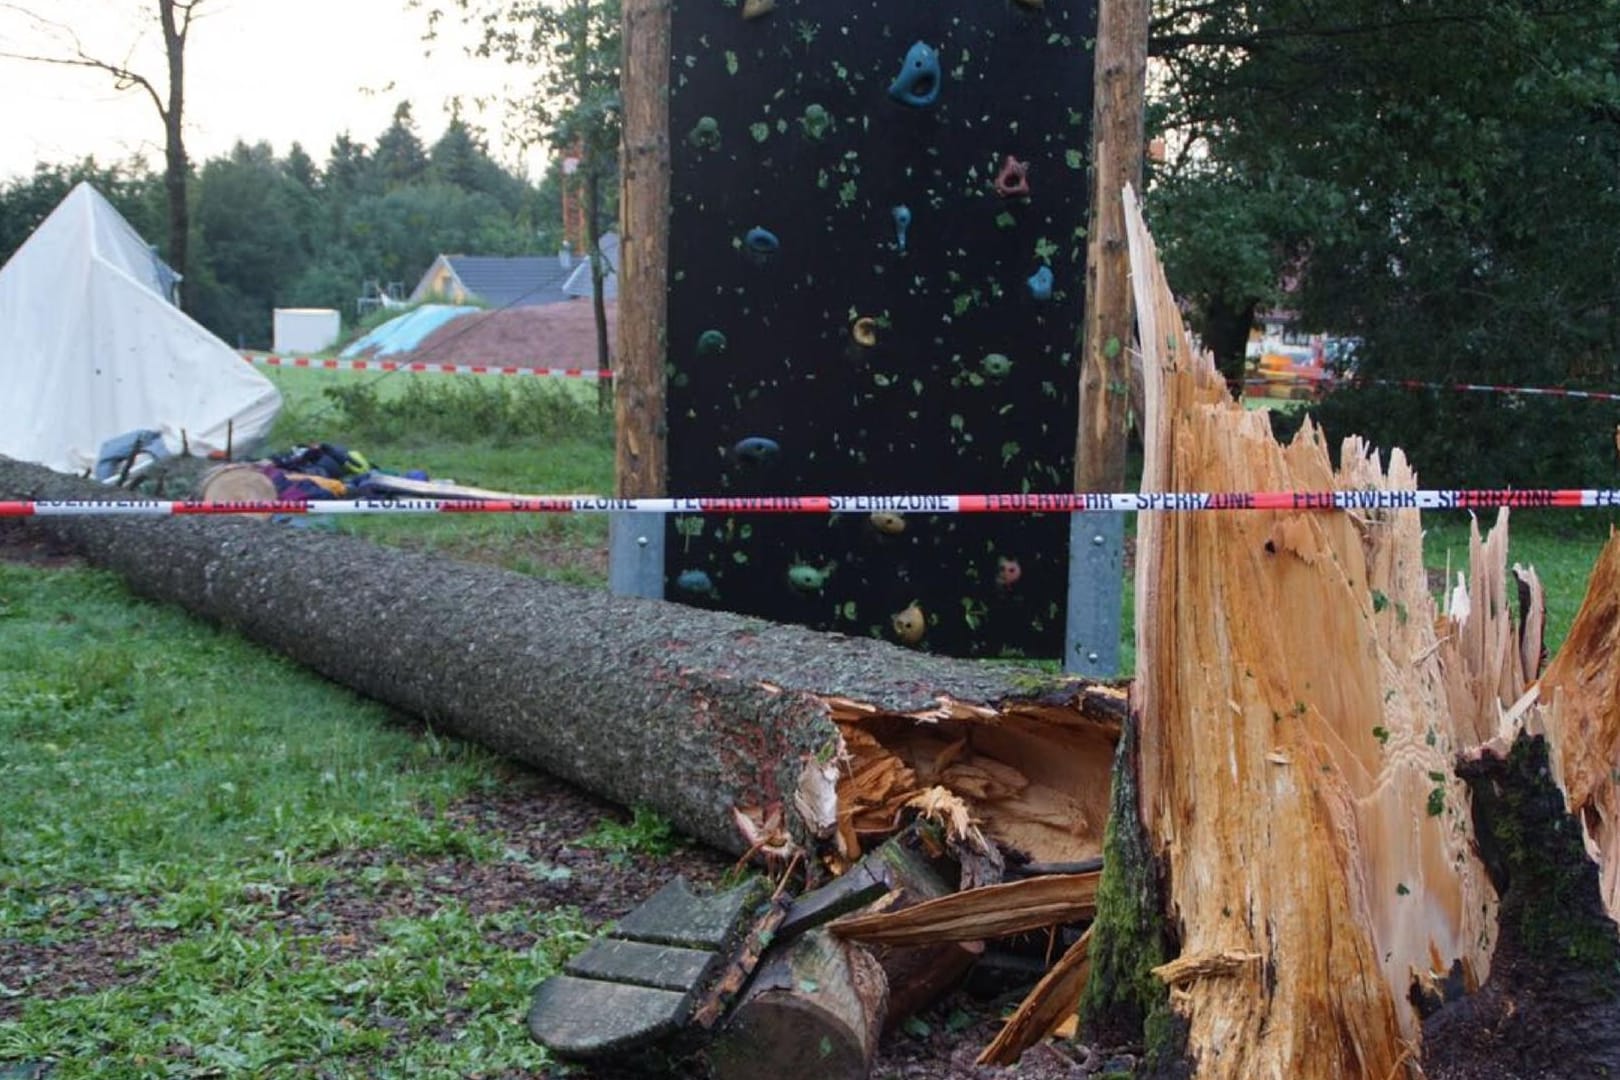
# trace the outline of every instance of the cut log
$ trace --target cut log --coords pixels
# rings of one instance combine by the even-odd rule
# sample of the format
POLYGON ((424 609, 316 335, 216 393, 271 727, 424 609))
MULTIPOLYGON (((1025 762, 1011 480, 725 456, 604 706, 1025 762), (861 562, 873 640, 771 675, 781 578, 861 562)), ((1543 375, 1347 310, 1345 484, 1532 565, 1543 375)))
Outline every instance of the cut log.
MULTIPOLYGON (((958 986, 983 953, 983 945, 975 941, 937 941, 913 946, 891 945, 868 946, 883 970, 890 991, 885 1026, 890 1028, 932 1005, 958 986)), ((882 902, 886 909, 898 911, 948 895, 954 888, 923 848, 923 838, 912 828, 880 846, 865 861, 879 864, 892 889, 882 902)))
POLYGON ((729 1017, 707 1057, 716 1080, 751 1080, 766 1074, 774 1080, 862 1080, 868 1075, 886 1015, 888 987, 881 966, 868 951, 819 929, 802 936, 763 963, 729 1017))
MULTIPOLYGON (((342 684, 623 804, 651 806, 689 835, 738 854, 752 845, 738 833, 738 813, 762 833, 777 821, 783 844, 820 845, 840 868, 897 827, 904 803, 937 782, 953 788, 983 830, 1035 861, 1066 861, 1100 852, 1107 773, 1124 692, 1002 667, 932 657, 872 640, 829 635, 728 614, 607 594, 374 545, 355 538, 225 518, 50 517, 30 524, 124 577, 138 593, 175 603, 251 638, 342 684)), ((109 500, 122 493, 0 458, 0 498, 109 500)))

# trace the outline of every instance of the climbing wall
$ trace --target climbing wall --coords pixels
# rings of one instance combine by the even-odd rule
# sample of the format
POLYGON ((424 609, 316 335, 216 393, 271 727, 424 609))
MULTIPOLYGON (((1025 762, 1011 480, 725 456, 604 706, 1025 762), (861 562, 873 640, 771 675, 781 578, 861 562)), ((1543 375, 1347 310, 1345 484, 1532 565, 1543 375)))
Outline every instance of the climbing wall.
MULTIPOLYGON (((668 339, 669 491, 680 496, 1071 491, 1087 206, 1093 14, 1086 0, 910 0, 682 0, 674 9, 671 126, 673 150, 668 339)), ((883 508, 874 513, 671 518, 666 543, 667 597, 965 656, 1060 656, 1063 647, 1068 525, 1065 515, 963 517, 883 508)))

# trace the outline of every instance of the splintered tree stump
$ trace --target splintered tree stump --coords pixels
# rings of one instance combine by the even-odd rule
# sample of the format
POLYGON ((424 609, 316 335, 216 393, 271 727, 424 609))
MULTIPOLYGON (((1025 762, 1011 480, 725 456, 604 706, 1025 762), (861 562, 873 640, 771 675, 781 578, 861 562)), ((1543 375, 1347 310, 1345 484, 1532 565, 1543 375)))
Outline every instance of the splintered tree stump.
POLYGON ((863 1080, 869 1073, 887 1011, 888 985, 879 962, 864 948, 840 941, 821 928, 805 934, 763 963, 726 1021, 707 1057, 716 1080, 755 1080, 766 1075, 772 1080, 863 1080))
MULTIPOLYGON (((1606 1075, 1616 1072, 1620 880, 1620 542, 1605 550, 1564 648, 1538 680, 1542 599, 1534 573, 1515 568, 1516 590, 1508 588, 1506 510, 1485 539, 1474 525, 1464 601, 1437 611, 1423 568, 1421 523, 1408 498, 1390 497, 1353 511, 1294 510, 1142 515, 1137 546, 1138 676, 1132 690, 1134 754, 1122 754, 1082 1021, 1106 1032, 1141 1022, 1147 1075, 1308 1080, 1390 1080, 1423 1076, 1483 1080, 1606 1075), (1515 627, 1513 591, 1525 602, 1515 627)), ((1290 443, 1278 444, 1265 420, 1233 403, 1207 357, 1194 355, 1135 203, 1127 203, 1144 375, 1145 492, 1404 491, 1418 484, 1399 449, 1382 456, 1347 438, 1334 465, 1324 435, 1308 422, 1290 443)))

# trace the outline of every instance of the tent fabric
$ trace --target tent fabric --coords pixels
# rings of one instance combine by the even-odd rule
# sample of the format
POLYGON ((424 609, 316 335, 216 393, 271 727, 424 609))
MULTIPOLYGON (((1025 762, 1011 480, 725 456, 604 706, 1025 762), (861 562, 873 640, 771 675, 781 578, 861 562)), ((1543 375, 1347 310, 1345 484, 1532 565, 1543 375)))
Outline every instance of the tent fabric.
POLYGON ((426 304, 384 322, 342 350, 339 357, 348 359, 364 355, 385 356, 414 350, 422 341, 444 325, 464 315, 475 314, 485 309, 473 306, 426 304))
MULTIPOLYGON (((600 238, 600 248, 604 261, 603 293, 605 299, 617 299, 619 259, 619 238, 617 232, 608 232, 600 238)), ((563 284, 563 291, 572 298, 592 297, 594 293, 590 258, 582 258, 563 284)))
POLYGON ((8 339, 0 357, 0 454, 73 474, 93 470, 104 442, 136 430, 158 430, 169 452, 201 455, 251 443, 265 434, 281 405, 279 391, 231 348, 168 301, 168 291, 176 276, 95 188, 82 182, 57 207, 0 270, 0 323, 8 339))

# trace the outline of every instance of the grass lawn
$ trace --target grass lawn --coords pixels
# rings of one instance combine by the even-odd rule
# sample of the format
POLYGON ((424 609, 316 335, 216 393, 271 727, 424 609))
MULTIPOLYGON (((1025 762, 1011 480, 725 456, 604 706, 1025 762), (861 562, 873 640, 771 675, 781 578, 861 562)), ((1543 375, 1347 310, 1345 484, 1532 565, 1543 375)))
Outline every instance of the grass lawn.
MULTIPOLYGON (((1550 655, 1562 644, 1585 593, 1587 582, 1597 558, 1607 540, 1611 523, 1609 518, 1595 511, 1527 510, 1512 513, 1509 528, 1509 567, 1516 563, 1534 566, 1546 592, 1547 610, 1546 643, 1550 655)), ((1449 571, 1449 585, 1455 585, 1457 570, 1467 571, 1470 528, 1467 513, 1426 513, 1423 518, 1425 530, 1424 559, 1430 570, 1449 571)), ((1482 531, 1495 520, 1493 511, 1480 516, 1482 531)))
MULTIPOLYGON (((285 407, 268 440, 274 452, 313 442, 339 443, 364 454, 375 466, 396 472, 424 470, 430 477, 523 494, 612 494, 614 482, 612 416, 596 411, 596 386, 575 380, 400 373, 377 375, 322 370, 270 369, 267 373, 284 395, 285 407)), ((606 584, 606 515, 553 515, 460 515, 336 519, 337 528, 379 541, 584 585, 606 584)))
POLYGON ((54 1061, 53 1080, 77 1077, 395 1075, 460 1077, 543 1066, 546 1055, 528 1040, 520 1019, 532 986, 584 941, 585 925, 576 908, 480 908, 439 890, 430 908, 376 904, 368 948, 345 948, 343 916, 386 895, 427 891, 445 866, 497 863, 509 856, 501 844, 452 812, 462 800, 503 783, 503 767, 484 752, 391 723, 385 710, 173 611, 135 600, 112 578, 92 569, 29 569, 0 561, 0 956, 0 1076, 8 1063, 54 1061))

